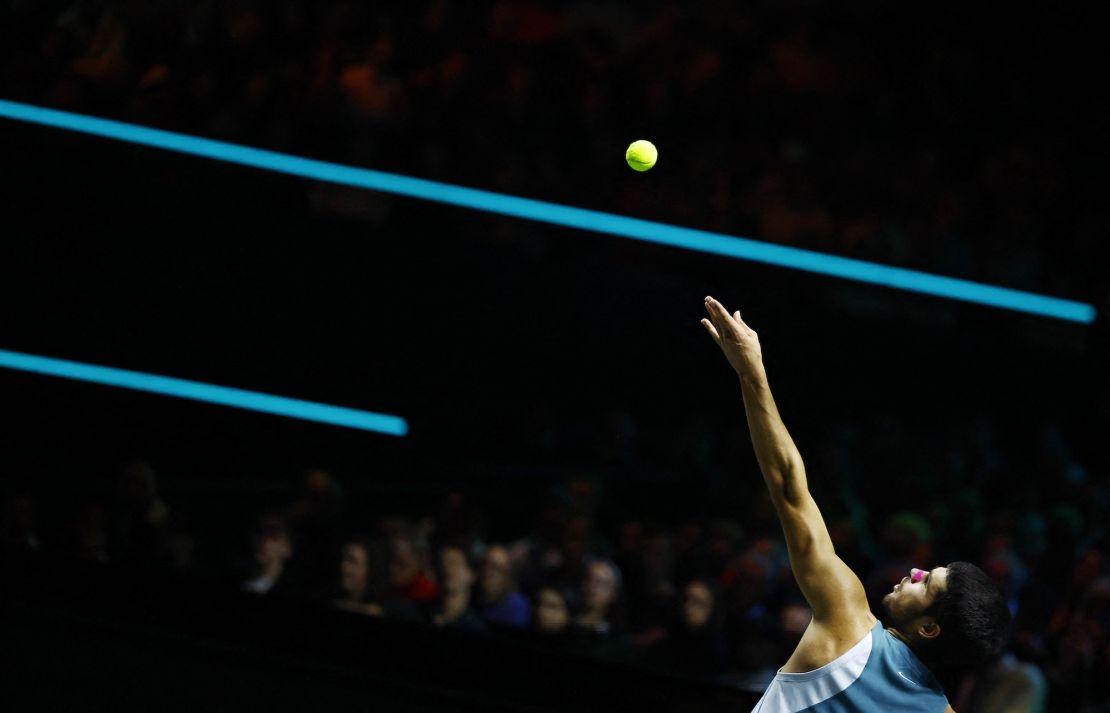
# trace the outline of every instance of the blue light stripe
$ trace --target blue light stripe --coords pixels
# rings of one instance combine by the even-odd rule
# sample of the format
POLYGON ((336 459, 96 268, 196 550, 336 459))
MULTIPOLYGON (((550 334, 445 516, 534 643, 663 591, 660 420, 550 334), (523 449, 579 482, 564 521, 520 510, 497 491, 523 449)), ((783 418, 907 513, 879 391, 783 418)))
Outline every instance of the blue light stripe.
POLYGON ((400 417, 342 407, 170 377, 4 350, 0 349, 0 367, 27 372, 169 396, 345 427, 397 436, 406 436, 409 429, 407 421, 400 417))
POLYGON ((119 140, 305 178, 357 187, 669 246, 747 260, 884 286, 1087 324, 1095 320, 1097 311, 1091 304, 869 262, 715 233, 383 172, 326 162, 166 131, 8 101, 0 99, 0 116, 7 118, 119 140))

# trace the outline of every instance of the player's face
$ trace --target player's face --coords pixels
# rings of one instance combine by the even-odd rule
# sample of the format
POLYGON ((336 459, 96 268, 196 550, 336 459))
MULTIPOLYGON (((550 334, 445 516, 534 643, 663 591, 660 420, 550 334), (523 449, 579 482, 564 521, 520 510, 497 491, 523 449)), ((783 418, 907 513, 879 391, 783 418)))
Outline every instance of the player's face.
POLYGON ((883 598, 883 606, 896 622, 908 621, 924 612, 946 588, 948 571, 947 567, 938 567, 931 570, 922 570, 914 568, 883 598))

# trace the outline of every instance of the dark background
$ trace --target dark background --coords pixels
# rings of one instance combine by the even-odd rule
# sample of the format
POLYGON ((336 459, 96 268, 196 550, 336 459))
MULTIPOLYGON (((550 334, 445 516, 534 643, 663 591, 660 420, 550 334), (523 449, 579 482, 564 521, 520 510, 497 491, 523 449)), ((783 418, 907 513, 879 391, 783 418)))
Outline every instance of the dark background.
MULTIPOLYGON (((595 522, 606 533, 629 516, 675 524, 699 518, 734 518, 750 536, 778 530, 767 514, 734 378, 699 324, 702 296, 714 294, 758 330, 781 411, 809 465, 811 484, 831 522, 862 508, 876 533, 890 514, 911 509, 933 517, 936 556, 976 560, 999 531, 1019 540, 1022 517, 1064 508, 1080 517, 1058 570, 1038 568, 1039 554, 1016 554, 1041 589, 1056 590, 1070 617, 1084 597, 1068 583, 1070 563, 1105 550, 1107 393, 1107 215, 1102 188, 1109 126, 1097 107, 1096 32, 1076 9, 979 18, 961 12, 856 3, 835 12, 805 3, 755 5, 646 3, 239 3, 181 8, 129 3, 7 4, 0 16, 0 96, 320 158, 741 235, 1092 302, 1101 318, 1084 326, 306 181, 7 121, 0 123, 2 230, 0 249, 0 347, 192 379, 401 415, 413 430, 399 439, 11 372, 0 373, 5 424, 0 473, 9 492, 35 492, 45 532, 64 515, 48 504, 100 488, 130 458, 154 463, 166 498, 194 530, 198 550, 217 563, 261 503, 282 499, 305 467, 326 467, 345 484, 353 513, 422 512, 446 492, 462 490, 489 509, 488 535, 505 540, 523 533, 554 484, 587 475, 606 492, 595 522), (650 173, 634 174, 623 164, 622 149, 637 137, 656 142, 661 161, 650 173), (977 502, 976 525, 959 508, 977 502)), ((1054 707, 1105 696, 1095 679, 1108 654, 1068 669, 1063 632, 1048 633, 1048 613, 1026 627, 1044 640, 1018 652, 1049 673, 1054 707)))

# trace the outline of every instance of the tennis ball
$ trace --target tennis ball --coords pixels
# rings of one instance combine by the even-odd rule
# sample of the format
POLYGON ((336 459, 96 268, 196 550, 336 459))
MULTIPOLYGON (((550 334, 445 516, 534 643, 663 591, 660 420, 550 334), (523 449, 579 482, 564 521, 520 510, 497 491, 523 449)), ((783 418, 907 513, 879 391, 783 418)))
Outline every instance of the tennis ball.
POLYGON ((651 169, 656 163, 658 156, 658 152, 656 148, 650 141, 644 140, 637 140, 630 144, 626 152, 626 160, 629 166, 635 170, 641 172, 651 169))

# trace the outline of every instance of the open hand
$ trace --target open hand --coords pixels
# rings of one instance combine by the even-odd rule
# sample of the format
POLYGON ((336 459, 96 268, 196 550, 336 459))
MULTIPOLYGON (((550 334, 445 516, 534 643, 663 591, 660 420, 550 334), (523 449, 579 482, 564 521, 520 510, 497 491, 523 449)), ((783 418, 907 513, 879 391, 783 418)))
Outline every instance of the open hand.
POLYGON ((700 321, 724 353, 728 361, 739 376, 749 376, 761 373, 763 369, 761 348, 757 333, 741 320, 741 313, 737 311, 730 315, 724 306, 714 298, 706 296, 705 305, 709 315, 709 319, 704 318, 700 321))

